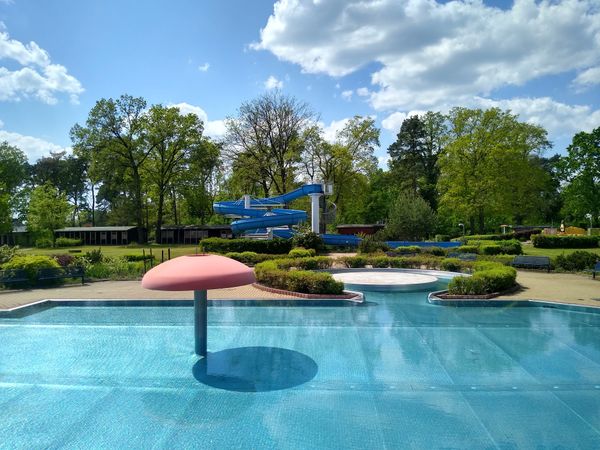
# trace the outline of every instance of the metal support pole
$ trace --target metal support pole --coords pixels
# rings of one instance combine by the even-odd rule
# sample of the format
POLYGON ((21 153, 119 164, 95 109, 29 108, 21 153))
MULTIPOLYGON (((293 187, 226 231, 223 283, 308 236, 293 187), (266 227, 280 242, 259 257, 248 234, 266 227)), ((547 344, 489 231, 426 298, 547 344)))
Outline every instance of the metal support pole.
POLYGON ((311 198, 311 231, 318 234, 320 230, 319 228, 320 220, 320 212, 319 197, 323 194, 317 193, 312 193, 314 194, 309 194, 311 198))
POLYGON ((194 325, 195 347, 195 353, 200 356, 206 356, 207 352, 207 290, 194 290, 194 325))

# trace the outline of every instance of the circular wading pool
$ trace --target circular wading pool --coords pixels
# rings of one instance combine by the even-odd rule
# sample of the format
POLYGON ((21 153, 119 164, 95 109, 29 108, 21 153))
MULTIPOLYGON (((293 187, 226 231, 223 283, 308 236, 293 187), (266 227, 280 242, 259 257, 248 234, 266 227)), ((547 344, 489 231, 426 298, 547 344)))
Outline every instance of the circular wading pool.
POLYGON ((357 290, 380 291, 417 291, 436 287, 438 280, 437 276, 402 272, 355 271, 350 272, 341 272, 331 274, 335 279, 344 283, 346 289, 357 290))

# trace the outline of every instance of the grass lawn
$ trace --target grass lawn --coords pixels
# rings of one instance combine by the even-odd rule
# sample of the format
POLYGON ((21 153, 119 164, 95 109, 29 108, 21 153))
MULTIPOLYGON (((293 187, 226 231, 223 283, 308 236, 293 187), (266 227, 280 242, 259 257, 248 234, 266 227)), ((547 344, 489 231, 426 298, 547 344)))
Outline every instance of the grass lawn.
POLYGON ((64 248, 51 248, 47 249, 33 248, 24 248, 20 250, 25 254, 48 255, 65 254, 70 253, 74 255, 82 255, 92 250, 100 248, 104 256, 113 257, 121 257, 127 255, 142 255, 143 248, 148 255, 151 249, 156 261, 161 261, 161 252, 164 251, 164 258, 167 259, 168 248, 171 248, 171 258, 189 254, 195 254, 197 247, 188 245, 154 245, 144 247, 140 246, 83 246, 64 248), (81 252, 72 253, 68 250, 81 250, 81 252))
POLYGON ((569 249, 552 249, 536 248, 529 244, 523 244, 523 252, 525 255, 538 256, 544 256, 555 257, 562 254, 569 254, 579 250, 596 253, 600 258, 600 247, 593 248, 579 249, 567 248, 569 249))

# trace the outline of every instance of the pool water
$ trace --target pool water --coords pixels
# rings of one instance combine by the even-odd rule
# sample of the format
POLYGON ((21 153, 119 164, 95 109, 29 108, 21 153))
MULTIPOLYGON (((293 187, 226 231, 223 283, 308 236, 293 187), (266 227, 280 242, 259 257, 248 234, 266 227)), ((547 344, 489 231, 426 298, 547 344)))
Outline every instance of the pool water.
POLYGON ((193 353, 192 307, 55 307, 21 318, 0 318, 0 448, 232 448, 255 449, 505 448, 600 448, 600 314, 542 308, 457 308, 428 305, 425 293, 371 293, 367 293, 368 306, 340 307, 209 307, 209 358, 201 361, 193 353))

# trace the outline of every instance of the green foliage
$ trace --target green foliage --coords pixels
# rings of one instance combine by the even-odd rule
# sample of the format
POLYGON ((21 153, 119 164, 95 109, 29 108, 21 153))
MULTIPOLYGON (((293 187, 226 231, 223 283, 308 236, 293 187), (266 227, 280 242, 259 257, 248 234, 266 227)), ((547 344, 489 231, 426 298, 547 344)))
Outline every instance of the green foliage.
POLYGON ((340 261, 348 268, 361 268, 366 266, 369 260, 366 256, 354 256, 352 257, 344 257, 340 258, 340 261))
POLYGON ((417 246, 400 246, 393 249, 388 252, 392 256, 399 256, 409 254, 416 254, 421 253, 422 249, 421 247, 417 246))
POLYGON ((124 258, 104 258, 102 262, 92 263, 88 262, 84 264, 86 276, 92 279, 127 280, 139 278, 144 274, 144 267, 142 262, 129 262, 124 258))
POLYGON ((374 235, 364 235, 358 246, 358 253, 365 254, 373 253, 378 252, 384 252, 390 250, 390 247, 383 241, 379 240, 378 236, 374 235))
POLYGON ((276 262, 279 268, 284 269, 289 269, 293 268, 307 270, 311 270, 326 269, 331 267, 333 263, 333 259, 323 256, 317 257, 293 258, 278 259, 276 262))
POLYGON ((287 255, 267 254, 259 254, 255 252, 230 252, 225 254, 225 256, 231 258, 248 265, 255 265, 261 262, 274 259, 283 259, 287 258, 287 255))
POLYGON ((455 295, 481 295, 504 291, 511 288, 515 285, 517 272, 514 268, 501 265, 502 264, 489 262, 476 263, 473 268, 474 274, 470 277, 456 277, 452 279, 448 286, 449 293, 455 295))
POLYGON ((293 258, 297 258, 312 257, 316 256, 316 250, 312 248, 308 249, 301 247, 295 247, 288 253, 289 257, 293 258))
POLYGON ((38 270, 43 269, 60 268, 60 265, 52 257, 39 255, 16 255, 9 261, 2 265, 2 269, 6 270, 9 269, 21 269, 26 271, 30 284, 36 284, 36 275, 38 270))
POLYGON ((457 272, 461 272, 464 266, 462 261, 460 259, 454 258, 444 258, 441 262, 441 269, 446 271, 457 272))
POLYGON ((54 246, 52 240, 49 238, 43 237, 35 240, 35 247, 40 248, 51 248, 54 246))
POLYGON ((156 256, 157 255, 143 254, 128 254, 123 256, 124 259, 129 262, 143 261, 146 260, 146 261, 155 260, 156 256))
POLYGON ((425 247, 421 249, 420 247, 416 247, 420 249, 422 253, 429 254, 436 256, 445 256, 449 252, 445 249, 440 247, 425 247))
POLYGON ((292 243, 293 247, 300 247, 306 249, 314 249, 318 253, 322 253, 325 249, 325 245, 322 238, 319 234, 312 232, 308 232, 304 233, 299 233, 295 235, 292 239, 292 243))
POLYGON ((76 260, 76 259, 73 255, 67 254, 58 254, 52 256, 55 261, 62 267, 67 267, 73 264, 76 260))
POLYGON ((457 252, 462 253, 473 253, 478 254, 479 252, 479 245, 462 245, 456 249, 457 252))
POLYGON ((0 247, 0 265, 8 261, 14 257, 17 253, 20 247, 16 246, 2 245, 0 247))
POLYGON ((258 282, 270 287, 298 292, 314 294, 335 295, 343 294, 343 283, 337 281, 328 273, 317 273, 305 270, 288 270, 292 267, 303 268, 324 268, 323 266, 331 266, 331 260, 324 258, 314 257, 316 258, 304 258, 266 261, 256 265, 255 270, 256 277, 258 282), (329 260, 328 264, 324 260, 329 260))
POLYGON ((599 236, 568 236, 545 235, 540 234, 538 235, 532 236, 532 242, 535 248, 591 248, 598 247, 600 239, 599 236))
POLYGON ((219 253, 223 254, 233 252, 251 252, 271 254, 288 254, 292 247, 291 240, 280 239, 264 240, 238 239, 208 238, 200 241, 199 245, 202 251, 206 252, 219 253))
POLYGON ((41 234, 50 235, 56 230, 65 226, 71 212, 71 208, 64 194, 59 193, 57 189, 49 183, 33 188, 31 193, 27 216, 27 222, 28 230, 39 235, 41 234))
POLYGON ((429 205, 423 198, 416 194, 409 192, 405 192, 399 194, 390 208, 388 222, 385 229, 385 235, 388 240, 405 240, 418 241, 430 235, 434 231, 436 220, 436 215, 429 205))
POLYGON ((556 268, 568 271, 582 271, 587 269, 591 269, 599 258, 597 254, 591 252, 581 251, 576 251, 567 255, 563 254, 558 256, 554 259, 554 264, 556 268))
POLYGON ((436 234, 434 238, 434 241, 437 242, 446 242, 450 241, 451 237, 450 235, 444 234, 436 234))
POLYGON ((96 264, 101 262, 103 261, 103 257, 102 252, 100 248, 98 248, 85 253, 84 258, 92 264, 96 264))
POLYGON ((58 247, 69 247, 80 246, 82 243, 81 239, 73 239, 64 237, 60 237, 55 240, 55 246, 58 247))

